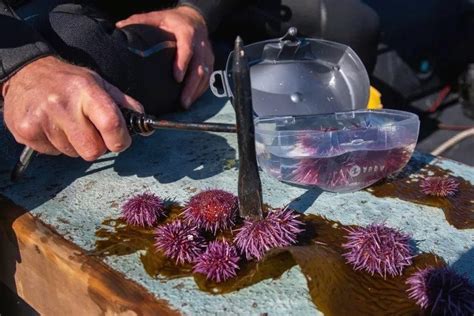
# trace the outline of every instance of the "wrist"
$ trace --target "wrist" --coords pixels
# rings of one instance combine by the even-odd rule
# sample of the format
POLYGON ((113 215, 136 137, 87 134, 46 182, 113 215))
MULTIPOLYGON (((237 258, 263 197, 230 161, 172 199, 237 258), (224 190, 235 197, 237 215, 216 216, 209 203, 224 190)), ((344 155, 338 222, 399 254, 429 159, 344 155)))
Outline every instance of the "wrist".
POLYGON ((3 99, 4 99, 8 91, 10 86, 13 82, 17 81, 16 79, 20 77, 27 77, 31 69, 35 69, 39 65, 43 64, 45 62, 56 61, 60 61, 57 57, 53 55, 43 55, 24 64, 14 72, 4 81, 0 85, 0 92, 3 99))

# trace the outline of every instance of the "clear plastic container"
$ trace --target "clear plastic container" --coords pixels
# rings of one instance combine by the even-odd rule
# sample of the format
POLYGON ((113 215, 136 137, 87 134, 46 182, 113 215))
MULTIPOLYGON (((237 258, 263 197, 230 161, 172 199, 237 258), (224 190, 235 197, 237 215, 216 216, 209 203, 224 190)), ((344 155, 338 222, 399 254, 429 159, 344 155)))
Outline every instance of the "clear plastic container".
POLYGON ((408 112, 392 110, 359 110, 354 111, 315 115, 255 118, 255 130, 257 157, 260 166, 265 172, 282 181, 305 186, 316 186, 331 192, 353 192, 369 186, 381 179, 402 169, 410 159, 417 142, 419 130, 419 120, 417 115, 408 112))
MULTIPOLYGON (((340 111, 349 111, 366 108, 369 97, 370 84, 368 75, 363 63, 354 51, 344 44, 318 39, 297 37, 295 32, 292 36, 290 31, 282 38, 253 43, 244 47, 246 55, 250 64, 250 71, 253 109, 256 116, 312 115, 324 113, 332 113, 340 111)), ((210 87, 215 96, 233 98, 232 64, 233 56, 233 51, 227 59, 225 71, 215 71, 210 77, 210 87), (223 91, 219 92, 218 86, 222 86, 223 91)))

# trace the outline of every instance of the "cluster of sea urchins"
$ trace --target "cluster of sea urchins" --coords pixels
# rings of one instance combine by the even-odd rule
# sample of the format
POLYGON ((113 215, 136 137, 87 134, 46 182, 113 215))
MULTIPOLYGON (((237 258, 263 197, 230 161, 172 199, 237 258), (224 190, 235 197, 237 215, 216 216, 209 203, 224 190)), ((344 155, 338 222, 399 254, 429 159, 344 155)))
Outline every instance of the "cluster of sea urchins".
MULTIPOLYGON (((404 269, 412 264, 413 250, 410 244, 410 237, 406 234, 382 224, 372 224, 368 226, 348 229, 348 242, 342 245, 348 252, 343 255, 356 271, 361 270, 374 274, 378 274, 385 278, 388 274, 392 277, 402 275, 404 269)), ((436 268, 428 267, 412 274, 406 281, 408 296, 431 315, 444 315, 463 316, 474 315, 474 287, 467 278, 458 274, 448 267, 436 268)))
POLYGON ((431 315, 469 316, 474 314, 474 287, 467 278, 458 274, 449 267, 435 268, 430 267, 418 271, 411 275, 406 282, 409 287, 407 291, 411 299, 415 300, 417 304, 431 315))
POLYGON ((410 244, 410 236, 404 233, 381 224, 372 224, 365 227, 358 227, 347 229, 348 233, 346 236, 347 242, 341 246, 348 251, 343 255, 348 263, 356 270, 360 270, 365 271, 373 275, 378 274, 383 277, 401 275, 404 269, 412 264, 413 250, 410 244))
MULTIPOLYGON (((178 265, 192 263, 194 272, 204 274, 207 279, 217 282, 222 282, 235 277, 239 268, 240 255, 245 256, 247 260, 261 260, 266 252, 274 248, 288 246, 296 242, 298 234, 303 231, 303 224, 295 212, 287 208, 270 211, 262 220, 246 219, 243 224, 237 231, 234 240, 216 239, 207 243, 201 232, 213 233, 215 238, 216 233, 234 227, 237 219, 237 199, 233 194, 220 190, 207 190, 196 195, 186 204, 182 217, 158 226, 155 230, 155 248, 178 265)), ((346 237, 348 241, 341 246, 348 252, 343 254, 349 264, 356 270, 361 270, 384 277, 401 275, 406 267, 412 264, 413 252, 408 235, 382 224, 372 224, 366 227, 349 228, 346 237)), ((434 315, 451 315, 458 316, 474 314, 474 287, 467 278, 456 274, 450 267, 427 268, 414 273, 407 279, 408 295, 423 309, 434 315)), ((128 224, 143 227, 152 227, 156 225, 159 218, 165 215, 163 200, 150 192, 134 196, 122 206, 122 216, 128 224)), ((451 190, 457 189, 456 185, 450 185, 451 190)))
MULTIPOLYGON (((233 228, 236 224, 238 213, 238 200, 236 196, 223 190, 206 190, 196 195, 189 200, 179 218, 158 226, 155 231, 155 246, 157 250, 172 260, 178 265, 192 264, 194 272, 203 274, 210 280, 217 282, 222 282, 236 276, 241 253, 249 260, 254 259, 260 260, 267 251, 273 248, 287 246, 295 243, 298 235, 302 230, 302 224, 295 212, 289 209, 282 209, 271 211, 261 220, 254 220, 246 219, 233 240, 220 240, 216 235, 220 232, 233 228), (208 236, 212 234, 211 240, 208 244, 203 236, 204 232, 208 236)), ((156 225, 158 218, 164 214, 162 200, 152 194, 147 193, 135 196, 125 203, 123 207, 123 217, 128 224, 146 227, 156 225), (159 200, 159 212, 156 211, 159 200)))

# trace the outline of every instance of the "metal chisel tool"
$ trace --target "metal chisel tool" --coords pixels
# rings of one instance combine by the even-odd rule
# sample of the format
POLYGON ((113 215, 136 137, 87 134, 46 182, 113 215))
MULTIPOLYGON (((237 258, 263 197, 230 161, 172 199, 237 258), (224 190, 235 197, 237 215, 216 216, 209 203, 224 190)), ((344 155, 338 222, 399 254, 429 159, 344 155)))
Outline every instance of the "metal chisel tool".
POLYGON ((262 208, 262 191, 261 184, 256 157, 255 140, 255 132, 252 101, 249 64, 243 48, 242 38, 237 37, 233 55, 232 76, 234 87, 234 95, 233 102, 236 114, 238 142, 239 160, 239 170, 238 189, 240 216, 243 218, 261 219, 263 217, 262 208))

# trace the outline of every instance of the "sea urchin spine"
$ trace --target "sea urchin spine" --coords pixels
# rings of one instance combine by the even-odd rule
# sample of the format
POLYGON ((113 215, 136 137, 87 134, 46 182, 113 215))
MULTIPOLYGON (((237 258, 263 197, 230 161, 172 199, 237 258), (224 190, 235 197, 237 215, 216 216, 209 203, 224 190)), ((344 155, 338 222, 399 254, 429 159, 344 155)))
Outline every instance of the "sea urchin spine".
POLYGON ((257 220, 247 219, 237 233, 235 239, 236 245, 245 256, 249 260, 253 258, 260 260, 269 249, 288 246, 295 243, 298 234, 303 231, 302 227, 303 223, 298 219, 298 215, 293 210, 285 208, 269 212, 263 220, 257 220))
POLYGON ((221 190, 214 189, 216 190, 209 190, 199 193, 190 199, 190 200, 186 205, 183 214, 186 221, 198 227, 215 233, 219 230, 224 230, 233 226, 236 219, 238 208, 238 200, 236 196, 231 193, 221 190))
POLYGON ((352 265, 355 270, 363 270, 373 275, 376 273, 385 278, 387 275, 394 276, 401 275, 405 267, 412 265, 413 250, 410 244, 410 236, 394 229, 381 224, 372 224, 366 227, 359 227, 347 229, 348 233, 347 238, 349 241, 341 246, 349 252, 343 254, 348 264, 352 265))
POLYGON ((197 258, 193 271, 195 272, 204 274, 207 279, 220 283, 236 276, 236 272, 239 268, 238 263, 240 258, 234 246, 223 240, 219 240, 217 241, 212 241, 205 252, 197 258))
POLYGON ((122 217, 128 224, 136 226, 145 227, 152 227, 162 215, 163 217, 165 213, 163 200, 154 194, 152 193, 143 193, 134 196, 124 203, 122 207, 122 217))
POLYGON ((429 177, 421 181, 420 186, 421 190, 424 194, 433 196, 444 197, 453 196, 458 190, 459 182, 452 178, 446 177, 429 177))
POLYGON ((155 246, 157 250, 161 251, 169 258, 176 261, 176 264, 193 263, 195 260, 202 252, 205 247, 205 241, 200 235, 197 228, 180 220, 176 220, 159 227, 155 230, 155 246))
POLYGON ((429 310, 431 315, 440 315, 463 316, 474 315, 474 287, 466 277, 459 275, 450 268, 445 267, 441 268, 426 268, 411 275, 406 282, 409 287, 407 291, 411 299, 415 300, 422 309, 429 310))

